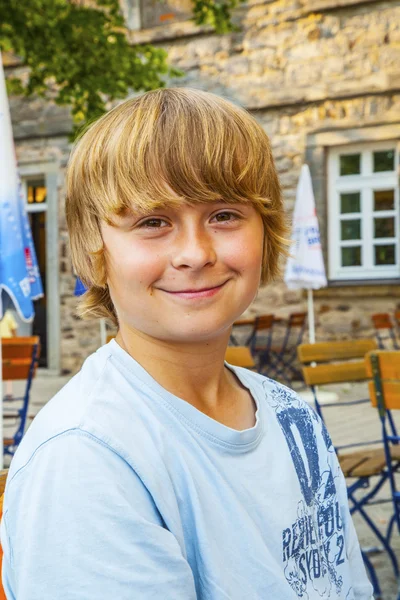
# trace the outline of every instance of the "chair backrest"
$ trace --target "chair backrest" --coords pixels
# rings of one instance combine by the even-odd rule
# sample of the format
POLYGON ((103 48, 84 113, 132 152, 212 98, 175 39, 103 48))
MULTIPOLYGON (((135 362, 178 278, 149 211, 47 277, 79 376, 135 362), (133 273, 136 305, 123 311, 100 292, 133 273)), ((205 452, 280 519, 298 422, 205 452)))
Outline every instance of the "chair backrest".
POLYGON ((254 324, 254 330, 257 331, 261 330, 270 329, 272 326, 274 322, 274 315, 272 314, 269 314, 265 315, 257 316, 254 324))
POLYGON ((400 409, 400 351, 382 350, 374 350, 367 353, 365 360, 366 369, 368 378, 372 378, 369 382, 369 392, 372 405, 377 406, 383 413, 387 410, 393 410, 400 409))
POLYGON ((296 347, 301 343, 303 336, 306 324, 307 316, 307 312, 296 312, 290 314, 287 323, 286 333, 285 334, 282 345, 282 351, 286 351, 289 346, 293 349, 293 356, 295 356, 296 351, 296 347))
POLYGON ((226 352, 225 356, 225 360, 230 364, 251 369, 255 367, 255 363, 250 351, 248 347, 244 346, 228 346, 226 352))
POLYGON ((373 339, 360 339, 362 340, 322 342, 311 344, 303 344, 299 345, 297 350, 298 358, 303 367, 303 374, 306 384, 312 386, 333 383, 338 383, 356 381, 361 381, 367 379, 367 374, 364 359, 365 354, 369 351, 377 348, 377 342, 373 339))
POLYGON ((289 324, 293 327, 301 327, 305 325, 307 314, 306 312, 294 312, 296 313, 291 313, 289 316, 289 324))
POLYGON ((389 313, 376 313, 370 316, 376 329, 391 329, 394 327, 393 326, 389 313))
POLYGON ((389 341, 390 349, 398 349, 398 343, 396 337, 396 333, 390 316, 388 312, 384 313, 376 313, 370 316, 376 330, 376 334, 380 349, 388 349, 387 344, 389 341))
POLYGON ((40 353, 40 338, 37 336, 31 336, 29 337, 24 337, 2 338, 2 358, 3 380, 25 380, 35 375, 36 370, 40 353), (35 352, 35 359, 32 365, 32 359, 35 352))
MULTIPOLYGON (((8 469, 0 470, 0 519, 2 518, 3 512, 3 501, 6 482, 8 474, 8 469)), ((1 582, 0 580, 0 600, 6 600, 6 596, 1 582)), ((3 551, 0 545, 0 571, 2 567, 3 551)))
POLYGON ((1 497, 4 493, 5 488, 6 490, 6 484, 8 472, 8 469, 1 469, 0 472, 0 495, 1 497))
POLYGON ((0 497, 4 494, 6 482, 8 474, 8 469, 3 469, 1 470, 0 471, 0 497))

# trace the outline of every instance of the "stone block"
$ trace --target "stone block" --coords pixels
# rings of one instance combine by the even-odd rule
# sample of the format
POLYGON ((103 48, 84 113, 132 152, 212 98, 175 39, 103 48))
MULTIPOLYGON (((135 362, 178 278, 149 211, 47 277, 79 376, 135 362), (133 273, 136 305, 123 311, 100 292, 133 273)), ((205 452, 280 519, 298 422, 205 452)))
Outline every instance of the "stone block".
MULTIPOLYGON (((293 290, 287 289, 287 290, 283 292, 282 299, 285 304, 292 305, 301 303, 303 298, 303 291, 301 290, 293 290)), ((298 312, 293 310, 292 310, 292 312, 298 312)))

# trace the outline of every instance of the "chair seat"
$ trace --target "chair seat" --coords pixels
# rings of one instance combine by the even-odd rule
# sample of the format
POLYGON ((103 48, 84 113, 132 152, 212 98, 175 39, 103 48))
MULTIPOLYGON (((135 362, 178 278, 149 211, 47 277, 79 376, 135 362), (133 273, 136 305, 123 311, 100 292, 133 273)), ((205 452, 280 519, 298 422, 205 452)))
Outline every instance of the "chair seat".
MULTIPOLYGON (((12 413, 4 413, 3 415, 3 419, 7 420, 8 419, 12 419, 14 420, 20 418, 20 413, 16 412, 12 413)), ((29 419, 34 419, 36 415, 34 414, 30 414, 26 416, 29 419)))
MULTIPOLYGON (((385 468, 386 464, 385 454, 383 449, 367 449, 341 455, 338 456, 341 468, 345 477, 368 477, 379 474, 385 468)), ((392 447, 391 454, 393 460, 400 460, 400 446, 392 447)))

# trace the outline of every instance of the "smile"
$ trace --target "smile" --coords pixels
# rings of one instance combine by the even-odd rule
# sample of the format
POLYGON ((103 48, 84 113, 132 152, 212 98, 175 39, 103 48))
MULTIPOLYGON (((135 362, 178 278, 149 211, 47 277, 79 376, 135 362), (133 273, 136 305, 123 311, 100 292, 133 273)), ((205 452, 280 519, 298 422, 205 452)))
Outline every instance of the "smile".
POLYGON ((215 295, 226 285, 227 281, 220 285, 209 288, 204 288, 196 290, 192 289, 176 291, 171 291, 160 289, 165 292, 175 297, 187 299, 196 299, 207 298, 211 297, 215 295))

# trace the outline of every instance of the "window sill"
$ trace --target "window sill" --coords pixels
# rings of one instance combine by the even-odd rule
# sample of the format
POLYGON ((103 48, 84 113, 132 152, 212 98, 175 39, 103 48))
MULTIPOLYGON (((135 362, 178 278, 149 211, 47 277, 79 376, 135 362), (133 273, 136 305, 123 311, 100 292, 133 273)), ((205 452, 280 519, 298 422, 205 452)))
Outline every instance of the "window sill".
POLYGON ((382 286, 380 285, 389 286, 400 286, 400 276, 395 278, 375 279, 351 279, 347 280, 343 279, 337 280, 328 280, 328 287, 333 287, 366 286, 382 286))
POLYGON ((153 27, 145 29, 127 31, 128 38, 130 43, 136 45, 159 42, 183 38, 189 38, 197 35, 213 33, 213 27, 206 25, 199 26, 190 20, 185 20, 161 25, 157 25, 153 27))
POLYGON ((314 291, 315 298, 362 297, 368 296, 385 297, 391 297, 400 298, 400 278, 391 279, 345 280, 329 280, 327 288, 323 288, 314 291))

